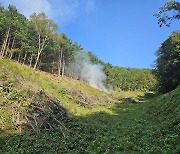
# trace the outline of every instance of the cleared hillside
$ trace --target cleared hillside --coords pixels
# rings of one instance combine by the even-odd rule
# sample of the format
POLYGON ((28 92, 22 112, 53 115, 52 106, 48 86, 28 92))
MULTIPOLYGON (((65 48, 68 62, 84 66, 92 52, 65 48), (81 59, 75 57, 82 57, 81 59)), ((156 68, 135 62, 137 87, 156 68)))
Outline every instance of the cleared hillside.
MULTIPOLYGON (((76 115, 81 114, 87 114, 90 109, 94 110, 98 107, 107 106, 118 100, 111 94, 109 94, 94 88, 84 83, 74 79, 65 77, 63 78, 43 72, 38 71, 34 71, 33 69, 21 64, 4 59, 0 59, 0 104, 2 105, 1 112, 8 110, 13 112, 13 110, 19 110, 18 113, 27 114, 30 107, 32 111, 32 106, 30 106, 33 102, 33 106, 38 106, 36 107, 44 106, 44 104, 55 102, 60 104, 64 108, 71 114, 76 115), (44 101, 48 99, 50 101, 44 101), (39 104, 35 102, 40 102, 39 104)), ((3 131, 10 129, 5 127, 8 125, 4 125, 3 131)), ((3 119, 0 124, 3 125, 3 119)), ((9 114, 9 118, 12 113, 7 113, 9 114)), ((7 118, 4 119, 6 122, 7 118)), ((43 108, 48 108, 47 106, 43 108)), ((28 121, 24 119, 23 120, 28 121)))
POLYGON ((70 78, 60 78, 44 72, 35 71, 28 67, 12 61, 4 59, 0 59, 0 131, 1 135, 0 140, 0 153, 89 153, 177 153, 180 151, 179 146, 180 116, 180 87, 169 93, 162 95, 156 95, 131 92, 125 92, 109 94, 99 90, 95 89, 84 83, 70 78))

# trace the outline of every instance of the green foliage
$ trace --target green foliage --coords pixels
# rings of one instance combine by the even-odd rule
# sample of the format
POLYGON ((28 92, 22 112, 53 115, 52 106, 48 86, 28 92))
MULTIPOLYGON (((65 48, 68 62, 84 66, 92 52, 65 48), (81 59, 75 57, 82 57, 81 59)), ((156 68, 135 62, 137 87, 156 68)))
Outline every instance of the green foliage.
POLYGON ((122 90, 129 91, 127 90, 134 91, 149 91, 154 90, 156 82, 155 76, 152 74, 152 70, 148 69, 141 69, 123 68, 119 67, 115 66, 115 67, 109 64, 106 64, 104 69, 107 75, 106 85, 112 85, 113 88, 117 90, 122 90))
POLYGON ((175 32, 165 41, 164 41, 159 49, 156 53, 157 57, 156 64, 156 68, 155 72, 158 80, 159 82, 159 90, 163 92, 167 92, 172 90, 176 88, 180 83, 180 34, 179 32, 175 32))
MULTIPOLYGON (((0 26, 1 24, 0 33, 1 33, 0 38, 0 44, 2 48, 1 47, 0 55, 4 57, 8 57, 10 58, 17 59, 18 61, 18 57, 19 55, 23 55, 26 53, 24 52, 29 53, 33 51, 36 46, 34 42, 36 41, 35 37, 36 35, 34 32, 34 30, 30 25, 29 21, 26 18, 26 17, 19 13, 15 6, 11 5, 9 5, 7 9, 4 9, 1 5, 1 10, 0 8, 1 13, 0 17, 1 21, 0 26)), ((26 59, 21 57, 24 60, 22 61, 26 61, 26 59)))
POLYGON ((91 62, 94 64, 99 64, 104 65, 104 62, 103 62, 94 54, 90 51, 88 51, 88 57, 89 57, 91 62))
POLYGON ((164 25, 168 27, 170 27, 172 20, 177 19, 175 20, 179 20, 180 18, 180 2, 172 0, 167 2, 166 2, 164 6, 160 8, 160 11, 156 14, 155 15, 158 19, 158 23, 160 26, 161 28, 164 25))
POLYGON ((158 137, 157 144, 162 145, 163 145, 168 152, 170 152, 173 148, 174 153, 178 152, 180 150, 178 145, 180 144, 179 139, 180 123, 179 125, 180 117, 180 87, 177 87, 177 88, 169 93, 162 95, 154 99, 152 99, 149 103, 148 101, 148 106, 146 110, 146 111, 148 115, 147 121, 151 121, 151 126, 150 130, 154 131, 154 135, 152 136, 156 136, 158 137))

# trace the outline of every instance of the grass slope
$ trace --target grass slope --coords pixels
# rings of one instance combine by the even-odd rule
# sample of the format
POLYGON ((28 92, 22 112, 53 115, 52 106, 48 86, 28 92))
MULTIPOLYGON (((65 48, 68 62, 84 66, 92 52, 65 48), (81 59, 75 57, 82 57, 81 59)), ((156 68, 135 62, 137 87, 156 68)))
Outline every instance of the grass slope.
POLYGON ((1 89, 0 98, 0 114, 1 118, 0 123, 1 128, 0 149, 0 153, 83 153, 164 153, 177 153, 180 151, 179 147, 180 143, 179 133, 180 125, 179 123, 180 119, 180 87, 173 91, 167 94, 153 97, 143 96, 139 96, 139 98, 133 99, 129 97, 133 93, 120 93, 118 97, 113 94, 108 94, 92 88, 85 84, 75 80, 67 78, 63 79, 53 76, 43 72, 35 72, 31 69, 10 61, 0 59, 0 83, 7 87, 8 91, 1 89), (49 96, 62 102, 66 109, 71 113, 71 119, 65 124, 64 135, 60 129, 47 131, 43 131, 27 134, 19 134, 15 129, 11 119, 11 112, 6 112, 11 105, 19 99, 19 103, 26 98, 28 91, 32 93, 43 89, 49 96), (84 104, 80 104, 76 102, 79 100, 87 103, 84 104))

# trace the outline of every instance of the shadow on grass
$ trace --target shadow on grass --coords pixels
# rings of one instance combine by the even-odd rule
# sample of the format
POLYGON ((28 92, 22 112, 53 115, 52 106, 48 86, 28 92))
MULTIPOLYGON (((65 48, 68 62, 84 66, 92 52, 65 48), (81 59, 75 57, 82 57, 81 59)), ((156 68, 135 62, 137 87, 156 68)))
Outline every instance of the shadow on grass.
MULTIPOLYGON (((104 111, 92 113, 92 114, 84 116, 74 116, 66 125, 67 130, 64 138, 61 130, 43 131, 38 133, 34 133, 29 135, 18 135, 18 134, 1 137, 0 142, 1 149, 0 153, 41 153, 106 153, 135 153, 158 152, 162 152, 164 144, 159 142, 157 138, 158 131, 153 132, 156 128, 149 129, 148 121, 146 121, 146 114, 144 110, 146 103, 141 103, 137 104, 132 101, 125 99, 122 103, 117 103, 111 108, 112 114, 108 113, 104 111)), ((169 146, 170 151, 172 147, 169 146)), ((153 98, 148 95, 147 97, 153 98)))

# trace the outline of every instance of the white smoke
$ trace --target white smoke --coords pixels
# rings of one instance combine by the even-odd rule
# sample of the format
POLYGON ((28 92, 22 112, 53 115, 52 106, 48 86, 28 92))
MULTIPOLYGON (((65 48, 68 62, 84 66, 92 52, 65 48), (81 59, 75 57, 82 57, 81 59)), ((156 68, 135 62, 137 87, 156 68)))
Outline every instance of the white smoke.
POLYGON ((87 52, 86 52, 81 51, 76 54, 75 54, 74 58, 74 62, 68 66, 68 71, 72 73, 71 75, 75 78, 79 79, 87 83, 93 87, 104 91, 108 92, 108 91, 104 85, 103 81, 106 79, 106 76, 103 70, 103 66, 99 64, 94 64, 91 62, 87 52))

